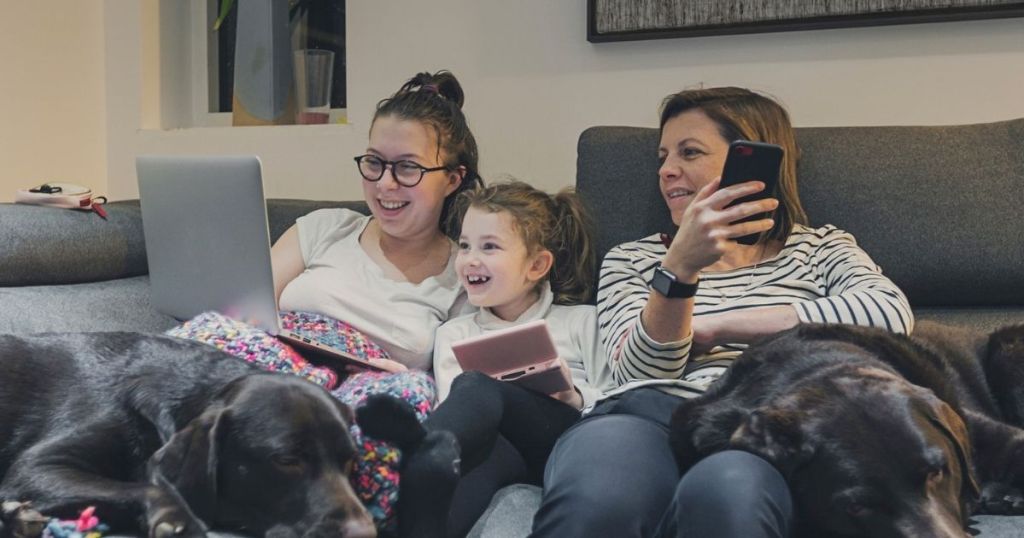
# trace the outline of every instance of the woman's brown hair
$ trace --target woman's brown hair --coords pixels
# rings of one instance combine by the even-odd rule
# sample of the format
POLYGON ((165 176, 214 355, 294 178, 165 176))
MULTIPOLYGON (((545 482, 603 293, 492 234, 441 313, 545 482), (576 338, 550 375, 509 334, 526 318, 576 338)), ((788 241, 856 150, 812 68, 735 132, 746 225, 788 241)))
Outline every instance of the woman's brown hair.
POLYGON ((379 117, 393 116, 400 119, 421 122, 434 130, 438 145, 438 156, 444 155, 444 164, 451 172, 462 166, 465 170, 459 187, 445 198, 439 222, 441 228, 451 237, 455 237, 451 229, 445 226, 450 221, 449 216, 459 192, 474 190, 484 183, 478 172, 479 158, 477 144, 463 113, 464 94, 460 84, 454 75, 446 70, 432 74, 427 72, 419 73, 402 85, 396 93, 378 103, 371 127, 379 117))
POLYGON ((782 147, 784 152, 776 196, 780 203, 773 215, 775 222, 773 227, 762 235, 760 241, 772 239, 785 242, 795 224, 807 224, 807 217, 799 198, 796 172, 799 150, 788 114, 784 108, 773 99, 743 88, 731 87, 684 90, 666 97, 662 104, 660 118, 660 129, 672 118, 691 110, 700 110, 717 125, 720 134, 728 143, 741 139, 776 144, 782 147))
POLYGON ((550 195, 523 182, 513 181, 461 193, 450 226, 460 235, 462 220, 470 207, 494 213, 505 212, 511 216, 515 227, 530 255, 545 250, 551 252, 554 260, 547 279, 550 283, 556 304, 584 304, 590 299, 597 262, 593 240, 593 220, 585 206, 573 189, 567 188, 554 195, 550 195))

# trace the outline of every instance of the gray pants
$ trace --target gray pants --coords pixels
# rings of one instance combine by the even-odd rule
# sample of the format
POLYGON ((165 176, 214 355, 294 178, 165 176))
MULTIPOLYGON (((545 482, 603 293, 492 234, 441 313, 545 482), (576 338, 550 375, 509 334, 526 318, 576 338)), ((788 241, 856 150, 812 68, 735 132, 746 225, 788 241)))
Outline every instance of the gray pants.
POLYGON ((556 445, 545 470, 543 500, 534 521, 532 537, 586 537, 590 536, 651 537, 783 538, 790 535, 793 524, 792 501, 784 479, 772 465, 755 455, 738 451, 720 452, 699 462, 680 479, 668 442, 668 419, 680 400, 652 389, 636 389, 613 401, 603 403, 592 414, 565 433, 556 445))

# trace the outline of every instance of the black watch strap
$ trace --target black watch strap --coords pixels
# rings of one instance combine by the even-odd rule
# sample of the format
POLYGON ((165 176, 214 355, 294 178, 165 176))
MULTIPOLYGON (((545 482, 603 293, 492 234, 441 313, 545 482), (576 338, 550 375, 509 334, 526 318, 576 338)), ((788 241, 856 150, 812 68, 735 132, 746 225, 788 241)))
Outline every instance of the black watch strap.
POLYGON ((699 285, 699 281, 691 284, 687 283, 679 282, 677 277, 670 271, 660 266, 655 268, 654 274, 650 282, 651 287, 662 295, 668 298, 691 298, 695 296, 699 285))

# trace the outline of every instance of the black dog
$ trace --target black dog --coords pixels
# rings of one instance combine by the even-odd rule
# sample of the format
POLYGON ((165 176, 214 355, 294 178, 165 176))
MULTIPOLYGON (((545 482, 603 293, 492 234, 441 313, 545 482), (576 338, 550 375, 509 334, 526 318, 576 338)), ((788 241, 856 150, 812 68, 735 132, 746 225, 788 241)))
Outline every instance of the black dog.
POLYGON ((1024 514, 1024 430, 1020 429, 1024 415, 1024 326, 1006 328, 989 335, 975 335, 952 328, 921 323, 911 338, 881 330, 839 325, 800 326, 750 347, 706 394, 682 404, 672 419, 672 445, 682 470, 712 452, 733 448, 754 452, 776 465, 789 482, 803 535, 818 537, 964 537, 967 518, 975 507, 983 513, 1024 514))
POLYGON ((317 386, 294 376, 263 373, 208 346, 168 337, 120 333, 24 336, 0 335, 0 499, 32 502, 32 508, 49 515, 73 519, 85 506, 96 505, 96 515, 116 531, 142 531, 152 537, 204 536, 208 525, 249 534, 288 538, 302 536, 375 537, 372 521, 348 484, 348 473, 356 451, 348 430, 353 413, 317 386))

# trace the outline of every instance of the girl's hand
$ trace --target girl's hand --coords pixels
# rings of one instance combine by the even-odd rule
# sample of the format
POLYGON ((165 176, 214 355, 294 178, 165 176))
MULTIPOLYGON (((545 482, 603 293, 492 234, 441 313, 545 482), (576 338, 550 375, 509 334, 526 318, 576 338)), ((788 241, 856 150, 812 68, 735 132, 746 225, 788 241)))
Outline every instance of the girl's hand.
MULTIPOLYGON (((550 397, 562 402, 578 410, 582 409, 584 401, 581 394, 574 386, 569 389, 564 391, 551 394, 550 397)), ((571 379, 571 377, 567 363, 563 359, 559 359, 559 361, 562 372, 566 379, 571 379)))
POLYGON ((720 178, 716 178, 698 191, 684 213, 663 265, 683 281, 695 281, 700 271, 718 261, 733 243, 732 239, 768 230, 774 225, 773 220, 769 218, 740 223, 734 222, 751 215, 774 210, 778 205, 778 200, 771 198, 747 202, 726 208, 734 200, 764 190, 764 182, 753 181, 718 189, 720 178))

